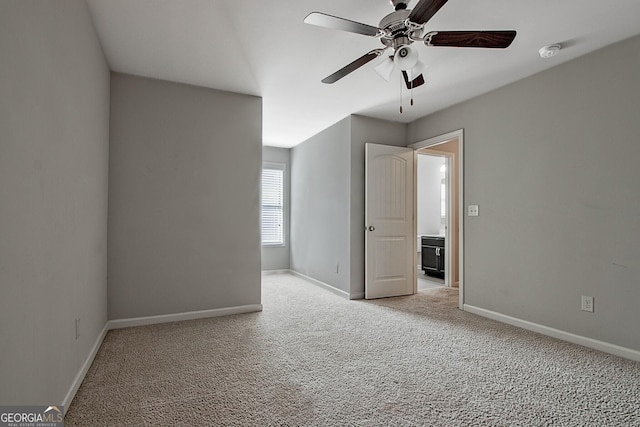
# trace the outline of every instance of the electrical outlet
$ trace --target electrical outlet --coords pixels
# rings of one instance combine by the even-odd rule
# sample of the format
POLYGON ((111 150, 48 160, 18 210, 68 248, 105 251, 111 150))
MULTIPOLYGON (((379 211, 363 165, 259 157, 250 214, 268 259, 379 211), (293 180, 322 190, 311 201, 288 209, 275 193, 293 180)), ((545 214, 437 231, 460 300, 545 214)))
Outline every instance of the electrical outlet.
POLYGON ((80 319, 78 316, 75 320, 75 338, 76 340, 79 339, 80 333, 80 319))
POLYGON ((581 299, 581 310, 584 311, 590 312, 594 312, 594 297, 590 296, 582 296, 581 299))
POLYGON ((468 216, 471 217, 475 217, 479 216, 479 206, 477 205, 468 205, 468 216))

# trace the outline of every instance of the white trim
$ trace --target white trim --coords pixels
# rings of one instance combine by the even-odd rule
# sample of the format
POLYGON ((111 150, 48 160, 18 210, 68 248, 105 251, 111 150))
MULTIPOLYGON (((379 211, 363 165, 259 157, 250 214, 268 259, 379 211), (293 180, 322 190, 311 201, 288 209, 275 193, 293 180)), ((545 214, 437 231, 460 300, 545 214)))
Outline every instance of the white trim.
MULTIPOLYGON (((465 306, 464 301, 464 214, 465 210, 464 201, 464 129, 459 129, 454 131, 409 145, 407 146, 416 150, 440 144, 454 139, 458 139, 458 164, 459 216, 458 262, 459 278, 458 284, 459 294, 459 308, 463 311, 465 306)), ((452 229, 449 222, 448 232, 452 229)), ((451 254, 447 257, 451 260, 451 254)), ((447 270, 451 270, 446 268, 445 275, 447 270)), ((417 198, 417 194, 413 197, 417 198)))
POLYGON ((265 270, 261 271, 261 274, 264 275, 270 275, 283 274, 287 274, 291 272, 291 270, 289 269, 277 269, 275 270, 265 270))
POLYGON ((294 270, 290 270, 290 273, 293 275, 303 279, 313 284, 331 292, 346 299, 360 299, 364 298, 364 292, 352 295, 349 293, 333 286, 318 280, 305 275, 294 270), (359 294, 362 294, 362 296, 358 297, 359 294))
POLYGON ((640 361, 640 351, 635 350, 609 343, 578 335, 513 317, 489 310, 466 304, 464 304, 464 311, 501 322, 539 333, 548 336, 611 354, 635 361, 640 361))
POLYGON ((262 304, 251 304, 247 305, 239 306, 197 311, 152 316, 133 318, 111 320, 107 322, 108 330, 115 329, 172 322, 224 316, 229 315, 263 311, 262 304))
POLYGON ((413 159, 413 202, 413 228, 412 235, 415 240, 414 242, 413 259, 414 270, 413 277, 413 294, 418 294, 418 284, 417 286, 418 275, 423 271, 420 269, 422 261, 418 259, 418 252, 417 248, 421 246, 421 241, 419 242, 417 237, 418 221, 418 173, 419 165, 417 152, 414 148, 413 159))
POLYGON ((65 415, 70 405, 83 381, 98 351, 99 350, 109 328, 108 327, 109 322, 107 322, 98 336, 95 343, 86 359, 73 381, 69 390, 64 398, 62 405, 64 409, 65 415))
POLYGON ((282 269, 280 270, 266 270, 262 271, 262 275, 290 274, 301 278, 312 283, 313 284, 338 295, 344 298, 352 300, 359 299, 364 299, 365 295, 364 292, 348 293, 326 283, 310 277, 291 269, 282 269))
POLYGON ((417 142, 408 146, 409 148, 418 149, 427 147, 458 138, 463 138, 463 129, 459 129, 454 131, 425 140, 417 142))

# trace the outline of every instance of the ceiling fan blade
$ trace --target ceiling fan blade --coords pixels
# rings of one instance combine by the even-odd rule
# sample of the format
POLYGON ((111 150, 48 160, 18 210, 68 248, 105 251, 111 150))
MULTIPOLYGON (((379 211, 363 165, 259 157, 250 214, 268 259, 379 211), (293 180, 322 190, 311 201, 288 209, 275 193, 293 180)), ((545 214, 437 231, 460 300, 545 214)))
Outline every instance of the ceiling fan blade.
POLYGON ((409 79, 408 74, 407 72, 403 70, 402 73, 407 89, 412 89, 420 86, 424 84, 425 82, 423 75, 421 74, 411 81, 409 79))
POLYGON ((322 13, 318 12, 312 12, 304 18, 304 23, 318 26, 326 28, 340 30, 373 37, 379 36, 382 32, 379 28, 369 25, 322 13))
POLYGON ((509 47, 516 35, 516 31, 510 30, 506 31, 436 31, 428 33, 424 38, 426 46, 440 46, 459 47, 482 48, 492 48, 501 49, 509 47))
POLYGON ((408 17, 408 20, 414 23, 419 24, 424 24, 432 18, 442 7, 446 4, 448 0, 420 0, 417 5, 413 8, 408 17))
POLYGON ((371 61, 379 56, 385 49, 376 49, 362 56, 344 67, 332 74, 322 80, 322 83, 330 84, 334 83, 347 75, 371 61))

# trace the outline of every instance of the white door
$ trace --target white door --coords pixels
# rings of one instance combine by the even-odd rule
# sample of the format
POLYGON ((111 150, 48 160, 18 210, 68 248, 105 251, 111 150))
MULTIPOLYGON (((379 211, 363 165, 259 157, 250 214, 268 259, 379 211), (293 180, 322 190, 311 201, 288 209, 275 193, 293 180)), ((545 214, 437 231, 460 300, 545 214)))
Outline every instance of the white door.
POLYGON ((414 153, 413 149, 367 143, 365 147, 366 158, 365 171, 365 298, 370 299, 413 294, 415 287, 414 259, 416 248, 414 229, 414 153))

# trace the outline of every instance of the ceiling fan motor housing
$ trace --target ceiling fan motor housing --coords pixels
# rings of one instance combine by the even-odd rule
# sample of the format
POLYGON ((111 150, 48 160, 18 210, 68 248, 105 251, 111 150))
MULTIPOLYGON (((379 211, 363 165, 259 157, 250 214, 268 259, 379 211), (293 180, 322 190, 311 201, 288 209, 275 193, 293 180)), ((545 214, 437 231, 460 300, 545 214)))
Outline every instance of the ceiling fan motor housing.
POLYGON ((387 46, 397 46, 397 44, 394 45, 394 39, 398 37, 407 37, 407 27, 405 22, 411 11, 406 9, 396 11, 389 14, 382 19, 379 24, 379 28, 383 30, 388 35, 381 37, 380 41, 387 46))

